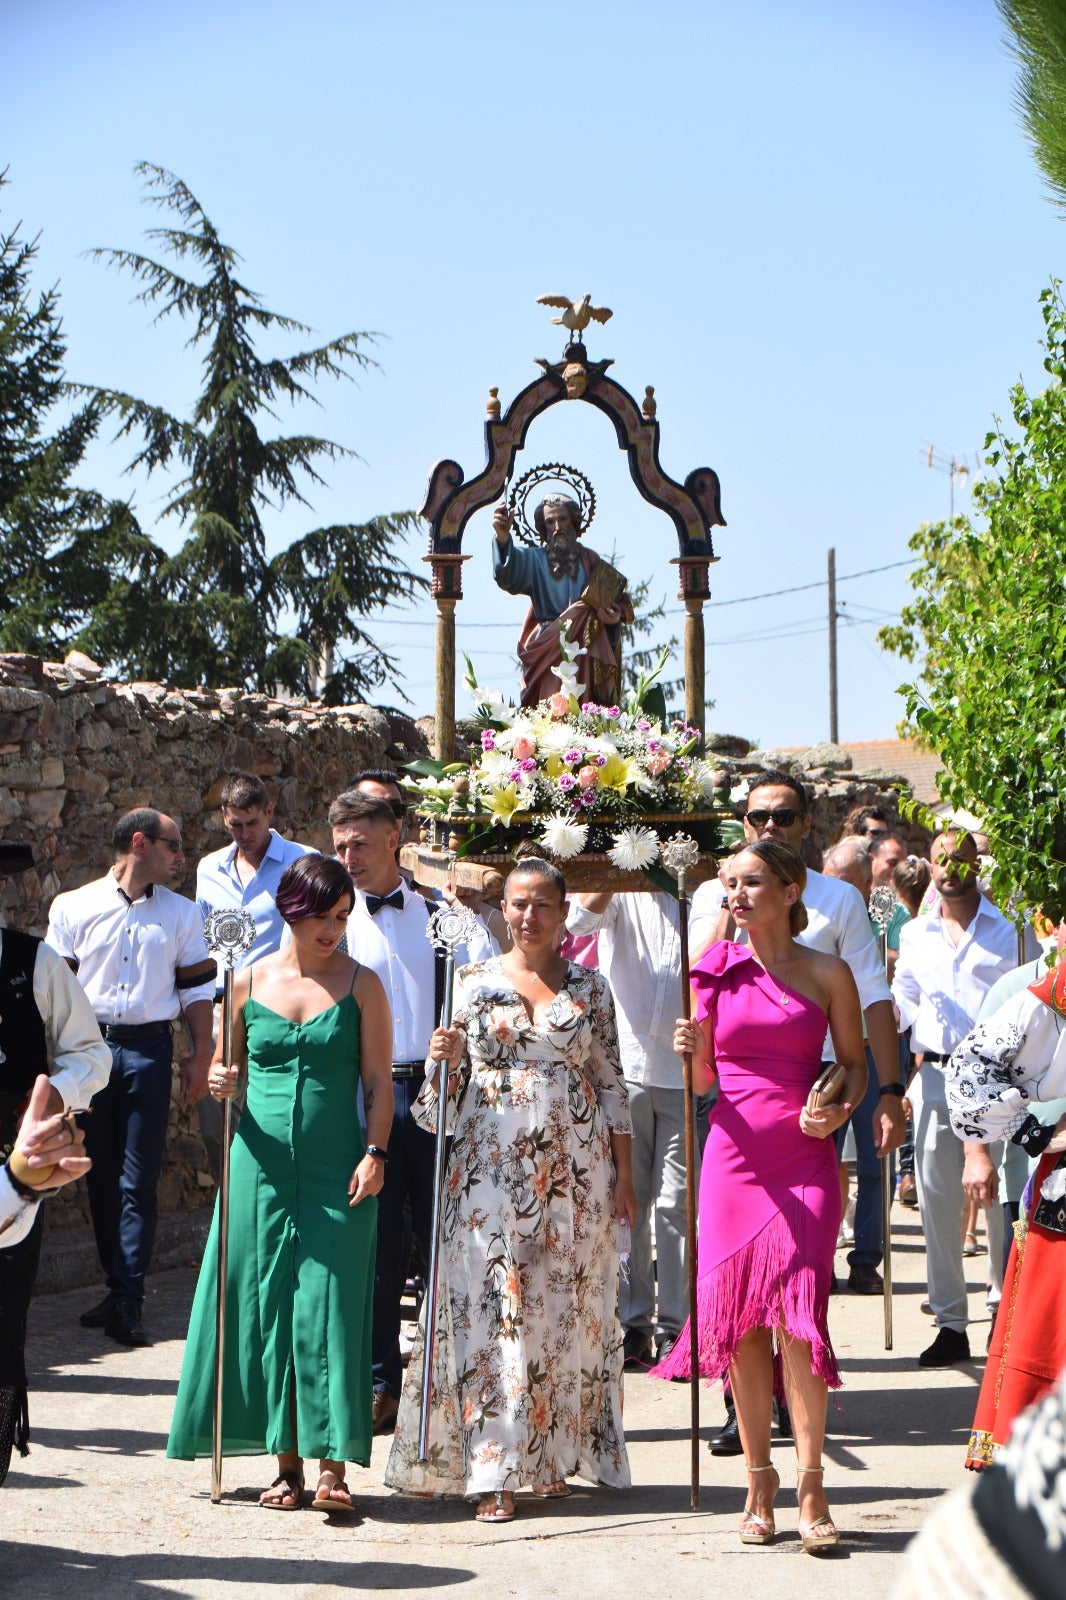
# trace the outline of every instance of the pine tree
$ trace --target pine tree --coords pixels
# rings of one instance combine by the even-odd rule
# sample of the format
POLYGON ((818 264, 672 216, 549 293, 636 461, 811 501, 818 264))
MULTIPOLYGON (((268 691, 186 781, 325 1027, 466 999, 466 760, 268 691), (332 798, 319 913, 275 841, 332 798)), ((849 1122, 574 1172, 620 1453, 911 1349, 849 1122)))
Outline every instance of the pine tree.
POLYGON ((1060 209, 1066 209, 1066 9, 1061 0, 997 0, 999 9, 1012 34, 1011 47, 1021 69, 1014 96, 1034 152, 1053 199, 1060 209))
MULTIPOLYGON (((75 486, 71 481, 101 421, 99 407, 90 400, 49 434, 52 413, 63 411, 68 394, 63 372, 66 350, 54 287, 35 296, 29 283, 40 240, 23 240, 19 226, 0 234, 0 648, 58 658, 77 642, 93 607, 105 600, 116 572, 127 582, 151 566, 153 550, 141 533, 128 506, 75 486)), ((7 183, 6 171, 0 175, 0 189, 7 183)))
POLYGON ((412 598, 426 581, 400 564, 393 546, 417 521, 409 512, 315 529, 270 558, 263 515, 291 501, 308 506, 301 484, 323 482, 319 467, 355 453, 314 435, 265 438, 259 427, 282 398, 292 403, 313 397, 311 387, 318 379, 346 377, 376 364, 363 348, 374 336, 354 332, 286 357, 260 357, 256 340, 265 335, 307 335, 306 325, 270 310, 237 276, 240 257, 221 237, 195 197, 179 177, 142 162, 147 201, 174 215, 182 225, 153 228, 147 234, 175 266, 129 250, 99 249, 92 254, 140 280, 139 301, 157 307, 156 322, 175 314, 191 324, 188 346, 203 348, 201 391, 188 421, 124 392, 90 390, 97 405, 121 419, 118 437, 139 435, 142 442, 129 469, 184 471, 162 511, 188 531, 182 544, 139 589, 115 587, 94 620, 92 633, 130 675, 162 678, 180 684, 246 684, 263 691, 319 692, 332 703, 358 698, 398 672, 398 665, 367 634, 360 619, 388 603, 412 598))

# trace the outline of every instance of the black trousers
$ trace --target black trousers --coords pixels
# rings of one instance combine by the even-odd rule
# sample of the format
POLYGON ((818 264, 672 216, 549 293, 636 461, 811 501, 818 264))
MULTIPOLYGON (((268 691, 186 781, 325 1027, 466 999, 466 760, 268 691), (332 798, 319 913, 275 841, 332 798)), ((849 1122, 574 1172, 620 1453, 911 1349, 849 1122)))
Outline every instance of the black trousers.
POLYGON ((0 1252, 0 1485, 7 1473, 12 1445, 23 1455, 28 1453, 29 1431, 25 1349, 28 1312, 39 1265, 43 1224, 40 1209, 31 1230, 18 1244, 0 1252))

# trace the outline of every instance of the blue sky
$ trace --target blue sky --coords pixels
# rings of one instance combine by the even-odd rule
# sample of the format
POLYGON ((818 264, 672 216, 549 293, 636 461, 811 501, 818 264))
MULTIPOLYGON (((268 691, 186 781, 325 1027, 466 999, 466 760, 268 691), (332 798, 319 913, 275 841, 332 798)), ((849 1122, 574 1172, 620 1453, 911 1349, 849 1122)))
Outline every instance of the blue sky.
MULTIPOLYGON (((71 376, 123 388, 183 411, 195 396, 197 369, 177 326, 150 327, 128 281, 84 257, 94 244, 140 248, 153 220, 130 168, 143 158, 179 173, 244 260, 243 277, 269 304, 329 336, 353 329, 381 329, 381 372, 320 390, 322 409, 282 420, 285 432, 309 427, 356 449, 363 459, 331 470, 329 488, 270 522, 274 547, 310 527, 418 505, 433 461, 451 455, 472 475, 482 467, 484 400, 493 383, 506 403, 562 345, 537 294, 590 292, 616 314, 586 342, 631 392, 657 389, 663 468, 678 479, 702 463, 720 471, 725 515, 707 615, 709 726, 779 745, 828 736, 826 593, 826 550, 835 546, 838 575, 890 568, 840 585, 840 729, 843 739, 891 737, 903 709, 895 691, 906 670, 875 647, 876 624, 905 603, 908 535, 948 510, 948 476, 925 466, 925 446, 970 461, 1017 378, 1040 384, 1038 292, 1062 266, 1066 231, 1044 195, 1012 105, 1014 72, 993 0, 830 0, 738 6, 720 0, 549 4, 356 0, 187 0, 172 8, 115 0, 5 0, 0 17, 6 65, 0 161, 10 167, 2 220, 42 233, 38 284, 59 280, 71 376)), ((608 421, 588 406, 564 405, 533 427, 518 468, 564 458, 591 476, 600 502, 591 540, 665 601, 679 635, 672 526, 637 497, 608 421)), ((458 635, 484 682, 509 690, 523 602, 493 589, 487 512, 470 525, 458 635)), ((404 689, 420 713, 433 709, 433 612, 429 601, 382 616, 372 631, 404 658, 404 689)), ((143 521, 153 522, 165 485, 121 476, 131 450, 102 440, 84 475, 102 489, 134 496, 143 521)))

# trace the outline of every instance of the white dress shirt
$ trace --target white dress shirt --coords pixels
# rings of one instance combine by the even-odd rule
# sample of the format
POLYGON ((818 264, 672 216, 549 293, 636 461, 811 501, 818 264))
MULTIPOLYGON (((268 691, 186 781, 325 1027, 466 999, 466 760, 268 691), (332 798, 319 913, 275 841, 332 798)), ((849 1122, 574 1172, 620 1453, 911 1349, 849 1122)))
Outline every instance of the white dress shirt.
POLYGON ((123 892, 111 871, 102 878, 56 897, 50 910, 47 940, 60 955, 77 963, 77 977, 100 1024, 134 1026, 177 1019, 183 1007, 199 1000, 214 1001, 215 985, 214 972, 194 986, 177 990, 176 971, 213 960, 204 942, 202 919, 195 904, 163 886, 153 886, 133 903, 123 892))
MULTIPOLYGON (((435 955, 426 933, 429 911, 422 896, 402 882, 403 907, 398 909, 385 905, 372 917, 366 907, 366 895, 357 889, 353 909, 347 924, 346 937, 348 955, 370 968, 380 978, 390 1005, 393 1023, 392 1063, 424 1062, 431 1034, 440 1020, 435 1014, 435 955)), ((455 958, 456 967, 485 959, 493 952, 490 937, 479 921, 478 934, 467 946, 458 946, 455 958)))
POLYGON ((683 1088, 682 1062, 673 1050, 674 1021, 680 1013, 680 948, 678 903, 666 893, 617 893, 602 913, 593 912, 571 900, 567 918, 567 930, 576 936, 599 933, 599 966, 613 990, 623 1074, 627 1082, 651 1088, 683 1088))
MULTIPOLYGON (((900 948, 891 992, 899 1009, 901 1030, 912 1026, 912 1048, 917 1052, 949 1056, 973 1027, 986 993, 999 977, 1019 965, 1017 929, 982 895, 975 914, 956 947, 942 918, 940 906, 905 925, 900 934, 900 948)), ((1030 932, 1026 934, 1026 958, 1035 957, 1038 948, 1030 932)))
POLYGON ((251 915, 255 924, 255 939, 249 950, 241 955, 234 964, 238 970, 279 949, 282 943, 285 925, 276 907, 275 898, 279 882, 286 868, 305 854, 316 853, 312 847, 286 839, 271 828, 266 852, 255 873, 247 883, 242 883, 236 868, 236 843, 202 857, 198 865, 196 881, 196 902, 202 917, 215 910, 243 910, 251 915))
MULTIPOLYGON (((77 1111, 87 1108, 92 1097, 108 1080, 111 1069, 111 1057, 84 991, 71 969, 56 951, 43 942, 38 947, 33 971, 32 990, 35 1004, 44 1025, 52 1085, 63 1100, 64 1108, 77 1111)), ((0 928, 0 952, 4 933, 0 928)))

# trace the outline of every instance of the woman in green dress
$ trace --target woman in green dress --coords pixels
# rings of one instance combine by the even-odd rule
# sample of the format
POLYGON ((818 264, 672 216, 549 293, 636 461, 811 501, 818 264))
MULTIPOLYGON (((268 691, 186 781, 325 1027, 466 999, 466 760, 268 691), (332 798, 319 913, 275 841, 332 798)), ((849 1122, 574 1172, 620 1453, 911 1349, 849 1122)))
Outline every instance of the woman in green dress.
MULTIPOLYGON (((392 1110, 390 1011, 379 978, 337 950, 355 898, 350 878, 338 861, 309 854, 290 865, 280 880, 275 903, 292 932, 289 945, 238 973, 234 983, 233 1068, 226 1069, 218 1046, 210 1073, 210 1092, 219 1100, 235 1094, 240 1066, 248 1064, 248 1098, 232 1147, 222 1450, 226 1455, 276 1453, 279 1477, 259 1498, 265 1509, 294 1510, 304 1497, 303 1458, 318 1456, 321 1470, 313 1505, 333 1512, 353 1509, 344 1474, 347 1459, 368 1466, 371 1448, 371 1329, 376 1229, 376 1194, 382 1185, 392 1110), (361 1081, 367 1132, 365 1139, 356 1104, 361 1081)), ((195 1295, 167 1456, 188 1459, 211 1454, 217 1258, 217 1210, 195 1295)))

